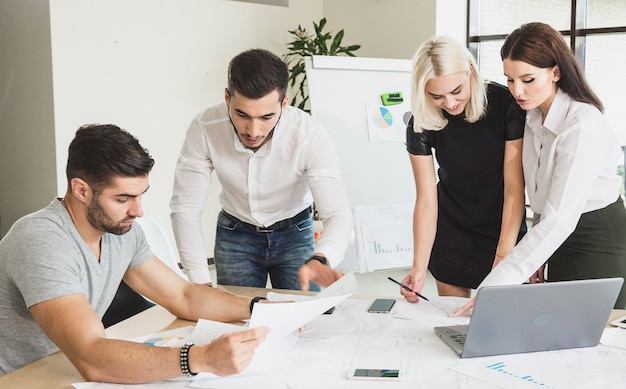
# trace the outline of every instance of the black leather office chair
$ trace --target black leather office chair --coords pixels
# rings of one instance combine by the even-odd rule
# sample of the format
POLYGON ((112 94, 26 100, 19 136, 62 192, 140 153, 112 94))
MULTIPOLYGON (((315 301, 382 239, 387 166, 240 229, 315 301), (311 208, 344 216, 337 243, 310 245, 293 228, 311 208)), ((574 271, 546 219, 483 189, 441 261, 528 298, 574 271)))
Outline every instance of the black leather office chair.
MULTIPOLYGON (((133 290, 122 280, 114 299, 102 320, 105 327, 112 325, 155 305, 155 304, 133 290)), ((187 279, 186 275, 182 272, 175 257, 175 254, 163 229, 157 221, 153 218, 144 216, 136 219, 135 221, 143 230, 148 244, 155 255, 180 276, 185 279, 187 279)))
POLYGON ((123 280, 119 286, 113 301, 103 317, 102 321, 105 327, 105 328, 117 323, 155 305, 155 304, 149 301, 129 287, 123 280))

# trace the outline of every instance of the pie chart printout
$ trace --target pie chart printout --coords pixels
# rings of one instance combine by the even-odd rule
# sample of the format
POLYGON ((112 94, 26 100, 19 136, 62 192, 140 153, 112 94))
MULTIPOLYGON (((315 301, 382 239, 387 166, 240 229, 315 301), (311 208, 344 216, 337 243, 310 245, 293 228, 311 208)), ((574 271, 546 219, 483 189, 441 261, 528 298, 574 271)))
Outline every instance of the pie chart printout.
POLYGON ((372 118, 372 122, 378 127, 382 129, 387 129, 391 127, 393 123, 393 116, 391 112, 386 108, 384 107, 380 107, 373 111, 372 118))

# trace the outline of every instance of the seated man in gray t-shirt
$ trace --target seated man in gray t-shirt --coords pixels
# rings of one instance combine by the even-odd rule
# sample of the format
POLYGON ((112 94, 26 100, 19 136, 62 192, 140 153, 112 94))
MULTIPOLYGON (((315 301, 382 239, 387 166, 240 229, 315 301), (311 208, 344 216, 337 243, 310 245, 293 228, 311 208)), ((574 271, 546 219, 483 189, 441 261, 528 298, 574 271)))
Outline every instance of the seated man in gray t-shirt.
POLYGON ((1 376, 60 349, 87 380, 126 383, 139 383, 192 375, 200 371, 226 375, 239 372, 249 364, 255 349, 265 337, 268 328, 255 328, 228 335, 205 345, 186 345, 182 348, 152 347, 137 343, 107 339, 101 319, 113 299, 122 278, 136 291, 163 306, 178 317, 191 320, 202 318, 221 321, 241 320, 250 316, 253 299, 201 285, 194 285, 183 279, 153 255, 147 244, 142 230, 133 224, 135 218, 143 215, 141 199, 149 187, 148 175, 155 161, 132 135, 114 125, 88 125, 80 128, 70 146, 67 167, 68 190, 63 199, 54 199, 48 206, 17 221, 0 243, 0 372, 1 376))

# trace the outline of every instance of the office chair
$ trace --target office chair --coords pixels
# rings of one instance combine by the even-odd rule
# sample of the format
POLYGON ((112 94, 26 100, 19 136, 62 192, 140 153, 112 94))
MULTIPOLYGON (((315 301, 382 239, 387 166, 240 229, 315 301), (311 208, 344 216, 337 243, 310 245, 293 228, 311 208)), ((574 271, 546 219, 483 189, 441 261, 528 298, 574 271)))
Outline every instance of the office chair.
POLYGON ((145 217, 136 218, 135 222, 139 224, 143 230, 148 244, 155 255, 163 262, 167 265, 181 277, 188 281, 187 276, 182 271, 179 265, 174 251, 162 226, 153 218, 144 216, 145 217))
POLYGON ((115 296, 111 304, 103 316, 102 321, 105 328, 124 320, 155 305, 155 304, 136 292, 123 281, 122 281, 119 286, 115 296))
MULTIPOLYGON (((102 321, 105 328, 117 323, 155 305, 153 302, 136 292, 122 280, 113 301, 103 317, 102 321)), ((143 230, 148 244, 155 255, 185 280, 189 280, 179 267, 172 247, 163 229, 155 219, 148 217, 142 217, 134 220, 143 230)))

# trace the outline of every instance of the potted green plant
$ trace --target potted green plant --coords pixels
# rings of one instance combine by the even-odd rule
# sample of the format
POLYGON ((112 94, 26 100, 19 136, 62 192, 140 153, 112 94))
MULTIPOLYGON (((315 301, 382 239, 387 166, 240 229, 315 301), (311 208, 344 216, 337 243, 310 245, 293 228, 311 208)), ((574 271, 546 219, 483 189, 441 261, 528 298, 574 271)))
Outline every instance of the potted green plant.
POLYGON ((307 103, 309 98, 306 82, 306 77, 304 61, 304 57, 315 55, 324 55, 335 56, 340 54, 355 57, 354 51, 358 50, 362 46, 357 44, 355 45, 341 46, 344 35, 344 30, 342 29, 333 36, 332 33, 323 31, 326 25, 326 19, 322 18, 318 24, 313 22, 314 30, 314 34, 309 34, 304 27, 299 26, 295 29, 288 32, 295 38, 288 45, 288 53, 283 56, 289 67, 289 75, 290 87, 293 88, 297 83, 297 94, 291 98, 291 105, 310 113, 307 103))

